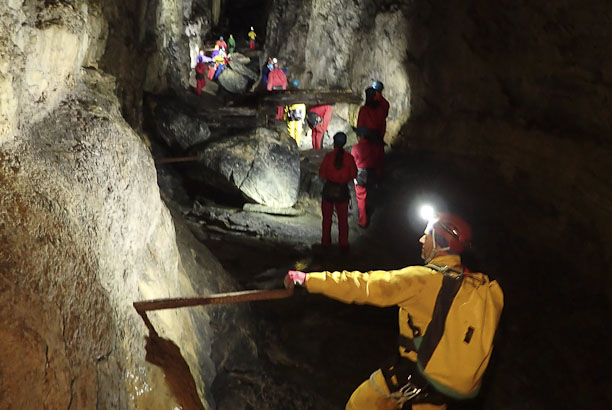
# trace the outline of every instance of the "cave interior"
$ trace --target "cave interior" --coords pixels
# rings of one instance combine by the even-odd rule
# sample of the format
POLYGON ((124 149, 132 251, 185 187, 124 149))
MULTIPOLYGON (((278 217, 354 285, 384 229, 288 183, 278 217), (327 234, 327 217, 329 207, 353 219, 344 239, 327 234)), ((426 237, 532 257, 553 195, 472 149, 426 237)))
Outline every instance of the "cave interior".
MULTIPOLYGON (((470 223, 475 237, 463 260, 472 271, 483 272, 499 282, 506 298, 491 360, 478 398, 449 404, 449 409, 612 409, 610 388, 612 197, 611 147, 612 73, 612 8, 606 0, 563 0, 553 3, 369 0, 146 0, 126 2, 84 0, 46 1, 38 6, 26 0, 0 6, 1 13, 47 34, 56 24, 68 33, 88 30, 87 42, 75 73, 47 73, 68 79, 52 85, 35 99, 24 74, 4 68, 2 74, 23 91, 8 93, 7 82, 0 78, 1 107, 0 162, 1 202, 0 294, 13 302, 2 309, 0 339, 9 347, 0 357, 0 409, 19 403, 26 408, 35 400, 68 408, 145 408, 154 402, 203 409, 342 409, 352 391, 397 350, 397 308, 346 304, 297 288, 292 298, 200 308, 181 313, 150 314, 161 340, 148 339, 146 362, 164 370, 168 388, 156 388, 165 382, 144 364, 147 330, 130 306, 135 300, 282 287, 286 271, 389 270, 421 264, 419 239, 425 226, 416 213, 423 202, 460 215, 470 223), (275 106, 262 106, 261 68, 274 55, 307 93, 347 89, 360 96, 373 79, 383 80, 389 103, 385 176, 371 195, 371 222, 366 230, 357 226, 355 198, 350 213, 350 251, 342 254, 336 245, 336 223, 331 250, 320 249, 320 196, 317 173, 322 155, 290 139, 284 121, 274 121, 275 106), (202 98, 195 95, 194 67, 197 50, 232 32, 253 78, 241 71, 242 92, 228 91, 227 80, 207 80, 202 98), (54 370, 28 398, 23 387, 2 380, 14 366, 12 356, 24 356, 36 350, 24 367, 37 368, 36 357, 54 370), (35 311, 24 313, 31 300, 40 300, 50 330, 31 337, 23 329, 42 328, 35 311), (251 187, 256 162, 268 162, 283 173, 251 187), (72 182, 23 192, 43 179, 37 167, 72 182), (102 289, 85 305, 98 316, 79 315, 73 306, 88 289, 102 289), (78 342, 79 320, 96 322, 104 324, 78 342), (93 177, 98 166, 125 170, 120 177, 93 177), (51 215, 71 221, 69 229, 38 223, 51 215), (167 227, 152 235, 158 212, 169 214, 167 227), (247 33, 252 25, 257 33, 257 50, 248 50, 247 33), (69 271, 89 272, 71 288, 69 271), (137 272, 157 270, 173 285, 137 272), (129 261, 141 257, 139 240, 147 254, 143 267, 129 261), (269 211, 247 213, 246 206, 260 203, 269 211), (129 211, 136 203, 155 212, 129 211), (115 178, 102 194, 93 189, 115 178), (188 158, 174 163, 159 163, 162 158, 188 158), (89 154, 69 160, 65 157, 81 150, 89 154), (37 114, 42 100, 52 108, 37 114), (74 184, 74 199, 62 199, 74 184), (120 133, 137 135, 124 144, 120 133), (95 368, 96 381, 82 376, 95 368), (251 162, 243 173, 240 156, 251 162), (23 215, 30 213, 32 224, 23 223, 23 215), (93 16, 103 21, 94 31, 93 16), (50 397, 47 386, 60 386, 50 397), (40 269, 27 272, 38 260, 40 269), (84 94, 74 83, 86 84, 84 94)), ((334 100, 334 114, 322 151, 329 152, 332 133, 353 130, 359 105, 334 100)), ((1 27, 15 45, 21 40, 16 28, 1 27)))

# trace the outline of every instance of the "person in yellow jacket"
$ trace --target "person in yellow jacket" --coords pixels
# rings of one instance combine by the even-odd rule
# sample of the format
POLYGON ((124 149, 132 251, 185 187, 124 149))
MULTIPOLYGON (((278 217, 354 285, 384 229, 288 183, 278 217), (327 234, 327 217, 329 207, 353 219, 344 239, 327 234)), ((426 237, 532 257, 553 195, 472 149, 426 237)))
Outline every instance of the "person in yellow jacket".
POLYGON ((303 124, 305 120, 306 114, 306 105, 301 103, 297 103, 292 105, 284 107, 284 119, 287 121, 288 133, 296 142, 299 149, 301 142, 301 138, 303 134, 303 124))
POLYGON ((421 255, 427 266, 409 266, 399 270, 360 272, 311 272, 289 271, 285 279, 285 286, 302 285, 311 293, 319 293, 346 303, 370 304, 382 307, 397 305, 399 309, 399 342, 398 355, 393 361, 377 370, 353 392, 346 406, 347 410, 445 409, 449 399, 471 398, 478 393, 483 372, 488 364, 492 347, 492 336, 495 332, 503 304, 503 295, 496 281, 489 282, 487 276, 480 273, 470 273, 462 266, 460 255, 471 239, 471 228, 461 218, 450 214, 441 214, 429 222, 424 234, 420 239, 422 246, 421 255), (468 319, 445 324, 447 317, 456 318, 457 311, 474 302, 466 302, 474 293, 463 289, 465 284, 471 282, 481 283, 480 290, 487 292, 493 290, 488 312, 477 312, 479 318, 486 317, 491 319, 485 321, 491 329, 482 329, 477 325, 466 326, 468 319), (458 339, 440 351, 428 351, 429 342, 446 343, 445 335, 456 328, 458 339), (458 289, 450 300, 458 300, 458 304, 452 304, 447 296, 449 285, 458 289), (453 352, 455 360, 448 360, 448 350, 453 352), (475 362, 453 366, 462 360, 475 362), (426 359, 438 367, 432 370, 426 359), (463 368, 467 368, 469 374, 463 376, 463 368), (443 360, 436 363, 436 355, 443 360))
POLYGON ((249 46, 250 50, 254 50, 255 48, 255 44, 256 34, 253 27, 250 27, 250 30, 248 34, 247 35, 249 38, 249 46))

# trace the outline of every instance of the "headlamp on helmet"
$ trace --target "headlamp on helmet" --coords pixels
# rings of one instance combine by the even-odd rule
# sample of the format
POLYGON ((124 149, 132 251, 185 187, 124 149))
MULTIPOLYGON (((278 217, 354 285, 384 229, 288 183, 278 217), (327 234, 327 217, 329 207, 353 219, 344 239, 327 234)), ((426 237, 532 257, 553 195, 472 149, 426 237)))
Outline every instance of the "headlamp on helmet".
POLYGON ((459 216, 447 213, 437 213, 431 205, 423 205, 420 211, 421 215, 428 223, 424 233, 431 234, 433 238, 433 248, 431 253, 428 257, 427 263, 439 252, 442 251, 453 254, 459 254, 469 245, 472 238, 472 234, 470 226, 462 219, 459 216))
POLYGON ((384 88, 384 86, 382 82, 378 81, 374 81, 372 84, 372 88, 373 88, 377 91, 382 91, 384 88))

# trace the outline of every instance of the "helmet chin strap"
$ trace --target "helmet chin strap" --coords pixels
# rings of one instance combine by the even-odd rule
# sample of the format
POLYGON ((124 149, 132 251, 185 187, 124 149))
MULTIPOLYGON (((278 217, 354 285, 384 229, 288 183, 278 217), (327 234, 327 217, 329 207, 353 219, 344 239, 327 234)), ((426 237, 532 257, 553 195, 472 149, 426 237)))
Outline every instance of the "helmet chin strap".
POLYGON ((438 252, 444 252, 450 250, 449 246, 442 248, 437 248, 437 246, 435 238, 435 228, 432 227, 431 231, 432 241, 432 249, 430 253, 425 260, 426 265, 427 264, 436 256, 438 252))

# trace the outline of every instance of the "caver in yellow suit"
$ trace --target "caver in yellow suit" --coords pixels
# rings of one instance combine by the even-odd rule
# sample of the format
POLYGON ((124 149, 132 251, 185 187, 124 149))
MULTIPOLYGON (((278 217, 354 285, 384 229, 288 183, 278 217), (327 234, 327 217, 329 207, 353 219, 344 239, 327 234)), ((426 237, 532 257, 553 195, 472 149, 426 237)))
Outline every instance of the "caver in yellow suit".
MULTIPOLYGON (((503 294, 498 284, 481 273, 470 273, 462 266, 460 257, 457 253, 463 250, 463 245, 444 233, 437 236, 431 228, 421 239, 423 246, 422 255, 428 266, 411 266, 391 271, 351 272, 347 271, 306 273, 290 270, 285 283, 303 284, 310 293, 319 293, 346 303, 368 304, 384 307, 397 305, 399 309, 399 354, 393 361, 377 370, 355 390, 346 405, 346 410, 445 409, 447 400, 472 398, 478 393, 483 374, 488 364, 493 344, 493 338, 503 306, 503 294)), ((457 234, 459 228, 449 223, 451 233, 457 234)), ((436 230, 443 230, 440 224, 436 230)))
POLYGON ((285 113, 284 117, 287 122, 288 130, 289 135, 296 141, 298 147, 300 147, 301 139, 303 131, 303 124, 305 119, 306 113, 306 105, 298 103, 290 106, 285 106, 285 113))

